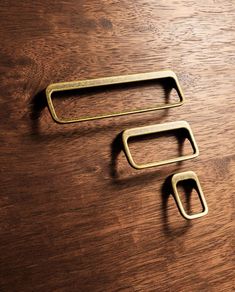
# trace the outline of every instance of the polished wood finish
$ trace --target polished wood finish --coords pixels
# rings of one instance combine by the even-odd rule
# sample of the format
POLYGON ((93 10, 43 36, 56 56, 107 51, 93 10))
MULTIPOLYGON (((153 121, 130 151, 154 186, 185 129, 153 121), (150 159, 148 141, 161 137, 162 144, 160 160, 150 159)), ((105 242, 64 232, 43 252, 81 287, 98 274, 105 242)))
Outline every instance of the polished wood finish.
MULTIPOLYGON (((0 4, 0 69, 1 73, 0 92, 0 174, 0 291, 232 291, 234 275, 234 232, 235 158, 235 96, 234 91, 235 53, 235 4, 233 0, 215 1, 154 1, 60 1, 12 1, 2 0, 0 4), (177 73, 187 101, 182 107, 156 112, 67 125, 56 124, 52 119, 46 106, 44 90, 50 83, 163 70, 170 69, 177 73), (200 156, 193 160, 157 168, 138 170, 130 168, 122 150, 120 134, 124 129, 184 119, 190 123, 200 150, 200 156), (209 212, 205 217, 188 222, 182 218, 171 195, 167 179, 173 172, 194 170, 199 178, 208 204, 209 212)), ((79 109, 92 111, 96 114, 106 104, 113 108, 132 105, 142 106, 159 99, 170 98, 168 84, 148 84, 129 88, 117 88, 95 92, 85 92, 80 100, 77 94, 70 98, 69 106, 65 109, 66 97, 58 98, 58 107, 68 113, 79 109)), ((184 150, 183 142, 177 137, 168 144, 153 138, 135 141, 131 147, 136 159, 156 160, 156 155, 165 156, 171 149, 182 154, 184 150)), ((196 205, 196 198, 192 196, 188 207, 196 205)))

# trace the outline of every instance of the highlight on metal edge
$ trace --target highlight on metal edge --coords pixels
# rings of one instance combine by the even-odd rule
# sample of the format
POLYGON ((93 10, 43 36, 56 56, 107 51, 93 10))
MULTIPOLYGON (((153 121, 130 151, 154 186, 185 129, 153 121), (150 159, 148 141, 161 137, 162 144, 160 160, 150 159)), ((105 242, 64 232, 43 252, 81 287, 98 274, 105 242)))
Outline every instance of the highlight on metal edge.
POLYGON ((128 129, 122 132, 122 140, 125 154, 129 163, 133 168, 138 169, 142 169, 152 167, 161 166, 167 164, 173 163, 190 159, 197 157, 199 154, 199 150, 194 137, 190 125, 185 121, 178 121, 172 122, 162 124, 158 124, 136 128, 128 129), (151 134, 176 130, 178 129, 186 129, 189 136, 188 138, 191 144, 193 150, 193 154, 186 155, 177 157, 172 159, 170 159, 154 162, 142 164, 137 164, 134 160, 130 151, 128 143, 128 138, 151 134))
POLYGON ((185 100, 184 95, 176 75, 173 71, 169 70, 162 71, 127 75, 117 76, 94 79, 83 80, 79 81, 65 82, 50 84, 46 89, 46 96, 49 110, 53 119, 57 122, 62 124, 80 122, 84 121, 95 120, 112 117, 127 115, 131 114, 148 112, 163 109, 175 107, 179 106, 183 104, 185 100), (127 110, 123 112, 109 113, 96 116, 89 116, 81 117, 70 119, 65 119, 58 117, 52 100, 52 94, 55 92, 59 92, 72 90, 86 88, 98 87, 110 85, 120 84, 124 84, 136 82, 146 81, 153 80, 164 79, 166 78, 170 78, 174 80, 174 87, 177 92, 179 97, 179 101, 177 102, 166 104, 160 104, 153 107, 148 108, 144 108, 132 110, 127 110))
POLYGON ((171 179, 172 188, 174 197, 178 208, 180 213, 185 219, 189 220, 199 218, 207 214, 208 214, 208 208, 202 189, 198 178, 195 172, 191 171, 185 171, 187 172, 178 173, 174 174, 171 179), (201 212, 194 214, 187 214, 185 210, 182 203, 178 192, 177 187, 178 182, 183 181, 190 181, 188 180, 192 180, 194 181, 196 185, 196 189, 202 206, 202 212, 201 212))

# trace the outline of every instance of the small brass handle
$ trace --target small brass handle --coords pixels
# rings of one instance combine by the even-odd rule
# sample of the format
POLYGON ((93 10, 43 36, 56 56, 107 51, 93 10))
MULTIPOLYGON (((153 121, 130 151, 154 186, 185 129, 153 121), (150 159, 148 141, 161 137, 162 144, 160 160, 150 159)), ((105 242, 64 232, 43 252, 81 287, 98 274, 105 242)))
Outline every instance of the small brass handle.
POLYGON ((185 219, 189 220, 198 218, 203 216, 207 214, 208 212, 208 208, 202 189, 198 178, 195 172, 191 171, 187 171, 187 172, 178 173, 173 175, 171 179, 173 194, 178 208, 181 214, 185 219), (203 211, 199 213, 193 214, 187 214, 180 199, 180 197, 177 188, 177 183, 185 180, 191 180, 195 181, 198 193, 199 198, 202 205, 203 211))

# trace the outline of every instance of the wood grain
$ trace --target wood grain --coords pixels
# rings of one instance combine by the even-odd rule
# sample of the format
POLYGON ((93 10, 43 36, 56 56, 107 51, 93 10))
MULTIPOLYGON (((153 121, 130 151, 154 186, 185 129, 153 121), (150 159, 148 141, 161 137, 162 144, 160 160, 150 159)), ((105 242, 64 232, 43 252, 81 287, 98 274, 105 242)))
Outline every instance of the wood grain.
MULTIPOLYGON (((233 0, 215 1, 160 0, 114 1, 95 0, 90 1, 20 1, 2 0, 0 4, 0 118, 0 175, 0 291, 232 291, 235 267, 234 262, 235 128, 235 104, 234 85, 235 63, 235 4, 233 0), (59 125, 53 122, 46 107, 44 90, 47 85, 54 82, 154 71, 170 68, 177 73, 187 100, 185 106, 169 110, 70 125, 59 125), (196 159, 179 164, 139 171, 132 169, 128 164, 122 150, 119 134, 127 128, 184 119, 190 123, 200 150, 200 156, 196 159), (209 208, 209 215, 189 223, 180 216, 169 190, 166 178, 175 171, 193 170, 198 174, 209 208)), ((137 106, 154 101, 156 97, 164 99, 164 89, 160 84, 157 88, 137 87, 132 90, 105 91, 93 96, 89 107, 94 113, 102 108, 103 102, 111 106, 122 107, 127 99, 134 100, 137 106)), ((151 160, 157 155, 164 155, 164 146, 159 149, 156 139, 138 141, 133 150, 137 157, 151 160)), ((79 106, 78 98, 72 96, 70 105, 75 109, 79 106)), ((195 198, 191 198, 191 205, 196 204, 195 198)), ((83 107, 87 104, 84 96, 83 107)))

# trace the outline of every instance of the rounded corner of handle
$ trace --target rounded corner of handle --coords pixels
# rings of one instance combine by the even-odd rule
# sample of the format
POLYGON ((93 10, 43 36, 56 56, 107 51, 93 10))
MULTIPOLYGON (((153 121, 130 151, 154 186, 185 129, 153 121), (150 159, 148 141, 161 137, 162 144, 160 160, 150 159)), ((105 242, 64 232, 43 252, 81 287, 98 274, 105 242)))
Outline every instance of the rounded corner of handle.
POLYGON ((128 154, 129 153, 127 153, 129 149, 128 146, 127 142, 128 140, 128 136, 127 131, 129 130, 123 130, 121 133, 121 137, 123 145, 124 151, 128 159, 129 159, 128 154))
POLYGON ((49 111, 53 120, 57 123, 59 124, 63 124, 65 122, 59 118, 58 117, 52 105, 52 108, 49 103, 48 108, 49 106, 49 111))
POLYGON ((185 96, 184 95, 182 91, 181 90, 180 100, 179 105, 180 103, 180 106, 185 104, 186 102, 185 96))
POLYGON ((176 74, 173 70, 170 69, 166 71, 169 72, 169 76, 172 78, 176 81, 177 80, 178 81, 177 75, 176 74))
POLYGON ((206 215, 209 213, 209 209, 207 204, 205 200, 204 201, 204 209, 203 214, 206 215))
POLYGON ((191 130, 190 124, 186 121, 185 120, 181 120, 177 122, 172 122, 173 123, 177 124, 175 123, 177 123, 178 127, 185 129, 189 132, 190 132, 190 135, 192 131, 191 130))
POLYGON ((195 157, 198 157, 200 153, 198 146, 196 144, 195 151, 195 157))
POLYGON ((129 130, 123 130, 121 134, 123 142, 125 141, 125 143, 128 139, 128 135, 127 131, 129 130))
POLYGON ((184 124, 184 125, 186 129, 191 129, 189 122, 188 122, 184 120, 182 120, 181 123, 184 124))
POLYGON ((175 172, 172 176, 171 174, 170 180, 172 187, 173 188, 174 188, 176 176, 176 174, 175 172))
POLYGON ((124 152, 128 162, 133 168, 138 170, 142 168, 137 164, 135 163, 132 157, 127 144, 124 144, 124 152))
POLYGON ((51 96, 53 92, 52 84, 51 84, 47 86, 45 90, 46 95, 47 99, 50 98, 51 100, 51 96))
POLYGON ((187 171, 188 174, 198 179, 197 175, 194 171, 190 170, 191 171, 187 171))
POLYGON ((134 169, 139 170, 143 169, 143 167, 142 166, 135 163, 133 159, 128 159, 129 163, 134 169))
POLYGON ((53 120, 57 123, 60 124, 66 124, 67 122, 60 119, 58 117, 55 113, 54 115, 52 115, 53 120))

